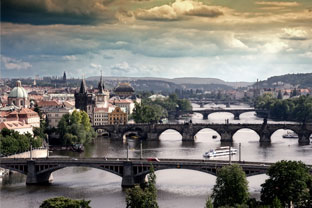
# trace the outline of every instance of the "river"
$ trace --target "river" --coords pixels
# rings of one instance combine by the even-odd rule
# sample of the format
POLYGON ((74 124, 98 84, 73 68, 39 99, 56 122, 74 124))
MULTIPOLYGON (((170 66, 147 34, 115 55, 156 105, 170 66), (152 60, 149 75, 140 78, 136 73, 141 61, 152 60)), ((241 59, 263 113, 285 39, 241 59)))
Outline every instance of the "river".
MULTIPOLYGON (((91 207, 96 208, 108 207, 109 208, 116 208, 125 207, 125 194, 121 188, 121 178, 108 172, 91 168, 75 167, 64 168, 53 173, 54 180, 52 184, 47 186, 25 186, 26 176, 17 173, 5 176, 0 185, 0 208, 31 208, 38 207, 45 199, 58 196, 64 196, 79 199, 83 198, 87 200, 91 200, 91 207)), ((187 208, 191 207, 196 208, 204 207, 205 201, 212 190, 216 177, 208 174, 196 171, 177 169, 167 170, 156 171, 158 196, 158 203, 161 208, 174 207, 187 208)), ((259 142, 259 136, 251 130, 246 129, 242 129, 233 136, 234 141, 231 145, 237 149, 241 142, 242 150, 242 160, 249 161, 254 161, 273 162, 281 160, 300 160, 306 163, 312 164, 312 145, 298 146, 298 139, 283 139, 282 136, 287 130, 279 130, 272 135, 272 141, 270 145, 261 145, 259 142)), ((221 144, 219 135, 212 130, 205 129, 196 134, 196 142, 182 142, 179 134, 173 130, 168 130, 161 135, 160 141, 156 142, 155 141, 143 142, 143 156, 148 157, 169 158, 181 158, 202 159, 202 154, 212 148, 219 147, 221 144), (212 139, 212 135, 217 135, 217 139, 212 139)), ((55 156, 86 157, 126 157, 126 144, 122 141, 115 141, 105 138, 97 138, 94 143, 87 146, 84 153, 55 151, 51 154, 55 156)), ((208 120, 202 120, 201 114, 194 114, 191 119, 195 123, 206 122, 221 123, 228 119, 232 122, 262 123, 262 119, 255 117, 253 112, 241 114, 239 121, 234 120, 233 115, 229 113, 217 113, 209 115, 208 120)), ((251 195, 258 198, 261 189, 261 185, 268 176, 262 175, 248 177, 249 184, 249 188, 251 195)), ((134 140, 129 140, 129 157, 140 157, 140 146, 138 141, 134 140)), ((234 155, 231 160, 239 160, 238 155, 234 155)), ((218 159, 228 160, 228 157, 219 157, 218 159)), ((199 107, 194 104, 194 108, 199 107)), ((245 106, 235 106, 236 108, 245 106)))

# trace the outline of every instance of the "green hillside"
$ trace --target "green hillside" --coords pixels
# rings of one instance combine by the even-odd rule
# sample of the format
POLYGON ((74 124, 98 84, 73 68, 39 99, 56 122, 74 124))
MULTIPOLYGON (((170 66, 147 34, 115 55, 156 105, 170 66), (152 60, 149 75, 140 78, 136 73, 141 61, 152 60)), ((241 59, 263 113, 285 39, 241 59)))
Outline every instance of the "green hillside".
POLYGON ((296 74, 288 74, 279 76, 275 76, 271 77, 264 81, 259 82, 260 86, 265 87, 274 87, 274 83, 281 82, 282 82, 285 84, 290 84, 295 86, 297 85, 301 88, 312 88, 312 73, 300 73, 296 74))

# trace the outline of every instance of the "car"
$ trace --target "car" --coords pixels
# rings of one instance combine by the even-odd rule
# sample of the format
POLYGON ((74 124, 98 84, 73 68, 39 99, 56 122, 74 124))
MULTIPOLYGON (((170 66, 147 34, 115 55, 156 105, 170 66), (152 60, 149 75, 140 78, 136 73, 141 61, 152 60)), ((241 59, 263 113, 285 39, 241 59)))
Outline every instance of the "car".
POLYGON ((151 158, 147 158, 147 161, 154 162, 160 162, 160 161, 157 157, 153 157, 151 158))

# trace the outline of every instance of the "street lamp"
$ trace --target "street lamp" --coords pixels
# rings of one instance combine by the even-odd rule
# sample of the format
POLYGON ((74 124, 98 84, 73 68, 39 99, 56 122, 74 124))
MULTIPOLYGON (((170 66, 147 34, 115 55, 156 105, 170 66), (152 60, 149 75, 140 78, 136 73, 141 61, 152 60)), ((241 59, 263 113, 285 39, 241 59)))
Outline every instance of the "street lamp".
POLYGON ((129 161, 129 148, 128 139, 126 143, 127 147, 127 161, 129 161))
POLYGON ((143 157, 142 146, 142 140, 140 140, 140 159, 144 158, 143 157))

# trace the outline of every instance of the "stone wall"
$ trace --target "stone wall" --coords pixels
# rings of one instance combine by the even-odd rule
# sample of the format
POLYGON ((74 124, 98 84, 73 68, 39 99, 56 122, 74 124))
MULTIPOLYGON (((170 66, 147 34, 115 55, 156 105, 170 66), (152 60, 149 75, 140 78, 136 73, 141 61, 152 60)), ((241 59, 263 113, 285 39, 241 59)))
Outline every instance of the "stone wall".
MULTIPOLYGON (((39 148, 41 149, 36 149, 32 150, 32 157, 35 158, 43 158, 47 157, 47 149, 45 148, 39 148)), ((8 158, 30 158, 30 151, 26 152, 25 152, 13 155, 8 156, 8 158)))

